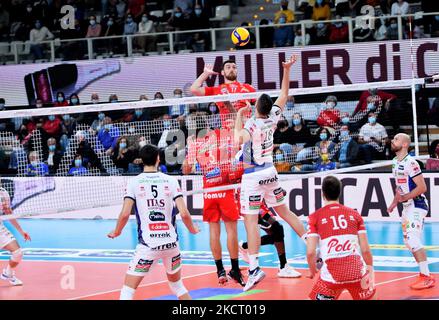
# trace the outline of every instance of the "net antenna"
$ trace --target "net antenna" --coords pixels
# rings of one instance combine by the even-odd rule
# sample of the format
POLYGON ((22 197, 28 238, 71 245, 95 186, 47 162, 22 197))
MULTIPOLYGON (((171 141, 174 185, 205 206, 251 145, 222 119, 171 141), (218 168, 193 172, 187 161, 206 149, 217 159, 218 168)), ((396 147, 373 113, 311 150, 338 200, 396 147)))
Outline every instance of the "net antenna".
POLYGON ((413 16, 409 16, 411 17, 408 17, 409 23, 409 33, 410 45, 411 67, 412 82, 411 87, 412 108, 413 118, 413 131, 415 147, 415 156, 419 156, 418 130, 417 125, 417 110, 416 97, 415 74, 414 68, 413 37, 413 20, 414 22, 413 16))

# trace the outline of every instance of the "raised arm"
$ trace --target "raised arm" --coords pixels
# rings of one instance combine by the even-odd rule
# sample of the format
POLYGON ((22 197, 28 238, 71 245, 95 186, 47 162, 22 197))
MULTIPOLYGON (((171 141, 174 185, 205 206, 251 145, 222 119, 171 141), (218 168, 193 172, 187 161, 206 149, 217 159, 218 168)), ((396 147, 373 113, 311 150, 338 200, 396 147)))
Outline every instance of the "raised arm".
POLYGON ((213 66, 210 64, 206 64, 203 72, 194 82, 190 88, 192 94, 196 95, 197 96, 204 96, 205 94, 205 89, 203 86, 204 81, 210 76, 213 75, 217 75, 218 73, 214 71, 213 70, 213 66))
POLYGON ((276 98, 275 104, 280 107, 283 112, 286 102, 287 102, 288 94, 290 79, 290 70, 292 65, 297 61, 297 57, 296 55, 292 55, 289 60, 286 61, 282 63, 283 69, 283 77, 281 85, 281 90, 280 94, 277 99, 276 98))

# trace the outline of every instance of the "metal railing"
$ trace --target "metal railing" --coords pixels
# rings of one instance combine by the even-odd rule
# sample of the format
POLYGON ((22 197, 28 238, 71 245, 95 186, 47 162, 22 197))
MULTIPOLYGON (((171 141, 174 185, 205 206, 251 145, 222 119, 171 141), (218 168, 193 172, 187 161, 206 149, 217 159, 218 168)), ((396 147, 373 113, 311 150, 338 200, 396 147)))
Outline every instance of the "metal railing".
MULTIPOLYGON (((183 45, 186 50, 204 52, 211 51, 228 50, 234 47, 230 40, 230 34, 234 27, 217 28, 177 31, 167 31, 144 34, 123 35, 89 38, 67 39, 56 39, 37 43, 46 47, 49 57, 43 60, 50 61, 92 59, 101 57, 122 56, 131 57, 137 54, 147 54, 174 53, 181 50, 179 46, 183 45), (187 49, 187 42, 196 34, 202 34, 204 39, 197 42, 199 50, 187 49), (154 42, 155 51, 148 51, 139 47, 139 40, 143 38, 154 42), (65 58, 66 53, 70 50, 79 55, 74 59, 65 58), (98 45, 104 43, 103 47, 98 45), (228 39, 223 41, 220 39, 228 39)), ((348 38, 346 43, 354 43, 354 31, 365 16, 355 18, 349 17, 323 21, 303 20, 299 22, 282 24, 258 25, 246 27, 254 33, 256 41, 256 49, 261 49, 261 29, 267 28, 290 27, 296 28, 300 27, 302 36, 301 47, 306 44, 306 30, 319 23, 330 24, 338 22, 346 23, 348 27, 348 38)), ((22 56, 31 56, 31 48, 33 44, 29 41, 23 42, 16 41, 9 43, 0 43, 0 58, 13 55, 15 64, 20 63, 22 56)), ((398 40, 402 40, 404 36, 403 23, 405 19, 418 17, 439 15, 439 11, 432 13, 421 13, 391 16, 368 17, 373 20, 382 19, 389 20, 393 18, 397 19, 398 29, 398 40)))

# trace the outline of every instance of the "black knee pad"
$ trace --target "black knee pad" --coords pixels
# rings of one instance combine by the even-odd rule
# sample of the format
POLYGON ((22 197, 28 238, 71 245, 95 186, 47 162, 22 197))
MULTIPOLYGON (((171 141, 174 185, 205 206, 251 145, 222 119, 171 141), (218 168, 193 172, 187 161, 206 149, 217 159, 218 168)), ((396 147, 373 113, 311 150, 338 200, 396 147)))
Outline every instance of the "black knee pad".
POLYGON ((275 221, 271 226, 272 237, 275 243, 276 242, 282 242, 284 239, 284 229, 282 225, 277 221, 275 221))

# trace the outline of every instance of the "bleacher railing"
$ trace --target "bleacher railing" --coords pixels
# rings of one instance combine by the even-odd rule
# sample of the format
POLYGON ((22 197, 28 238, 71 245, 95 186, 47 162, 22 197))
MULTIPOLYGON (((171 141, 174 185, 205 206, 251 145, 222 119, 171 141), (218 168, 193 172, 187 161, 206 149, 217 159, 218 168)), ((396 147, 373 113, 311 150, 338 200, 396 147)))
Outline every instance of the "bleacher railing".
MULTIPOLYGON (((191 49, 187 49, 186 41, 188 37, 201 32, 207 41, 198 40, 198 44, 202 43, 205 47, 198 45, 196 51, 202 52, 228 50, 233 48, 229 36, 234 27, 216 28, 179 31, 159 32, 143 34, 123 35, 89 38, 67 39, 56 39, 37 43, 44 45, 49 53, 47 57, 36 62, 52 62, 64 60, 75 60, 114 57, 129 57, 140 55, 173 54, 182 50, 179 46, 184 46, 184 52, 195 51, 191 49), (66 59, 62 53, 62 49, 74 43, 84 54, 78 59, 66 59), (155 42, 156 51, 148 51, 144 49, 136 49, 136 45, 141 38, 155 42), (120 52, 113 52, 116 44, 120 52), (99 43, 105 43, 99 49, 99 43), (219 39, 228 39, 223 42, 219 39)), ((404 22, 410 18, 414 19, 419 17, 439 15, 439 12, 427 13, 419 12, 415 14, 399 15, 393 16, 389 15, 374 17, 370 16, 344 17, 339 19, 312 21, 314 20, 303 20, 299 22, 282 24, 258 25, 246 27, 255 34, 257 50, 261 48, 261 29, 266 28, 291 27, 295 28, 301 27, 301 46, 305 45, 306 30, 312 26, 321 23, 330 24, 340 22, 348 24, 349 35, 346 43, 354 43, 354 30, 360 27, 364 20, 371 19, 377 20, 382 19, 389 20, 393 18, 397 19, 398 29, 398 40, 402 40, 404 36, 404 22)), ((21 62, 29 62, 26 58, 22 59, 23 56, 27 57, 31 55, 30 50, 32 43, 28 41, 24 42, 15 41, 10 43, 0 43, 0 59, 12 55, 14 60, 9 62, 17 64, 21 62)))

